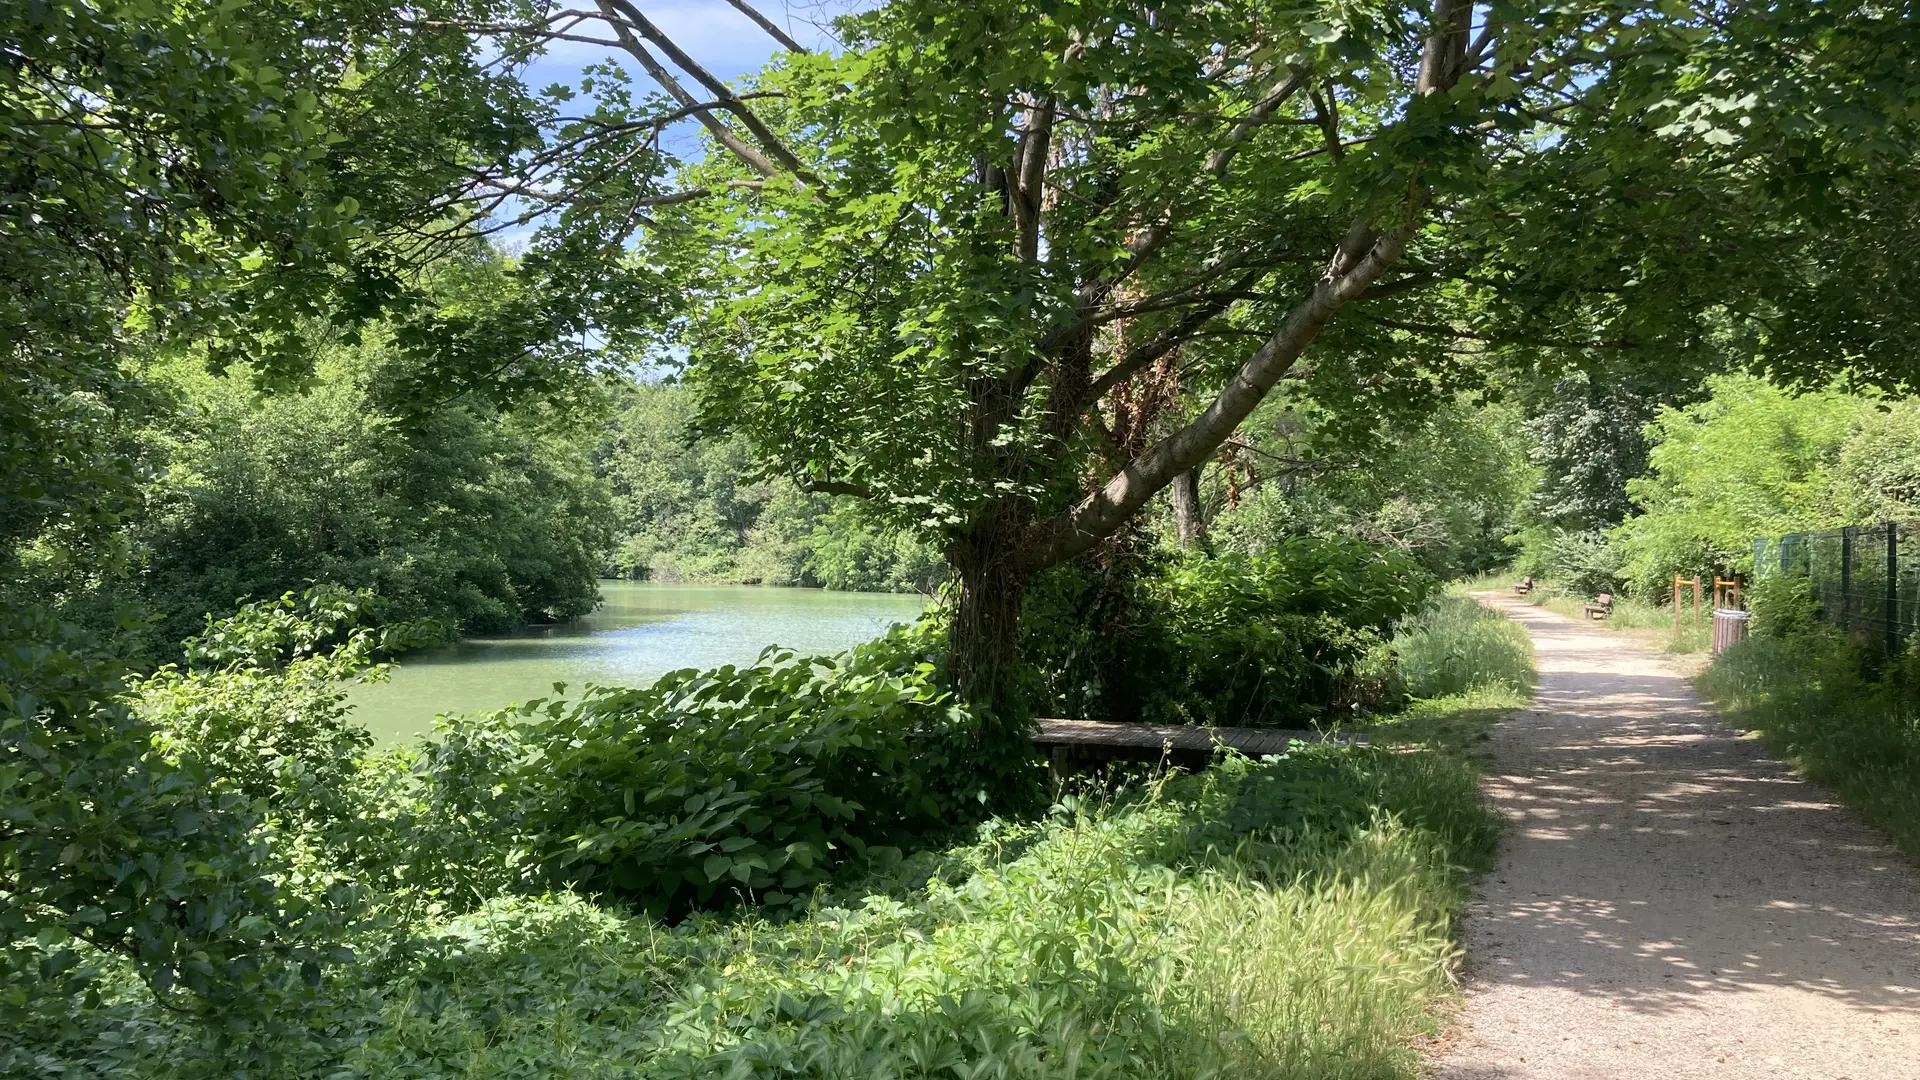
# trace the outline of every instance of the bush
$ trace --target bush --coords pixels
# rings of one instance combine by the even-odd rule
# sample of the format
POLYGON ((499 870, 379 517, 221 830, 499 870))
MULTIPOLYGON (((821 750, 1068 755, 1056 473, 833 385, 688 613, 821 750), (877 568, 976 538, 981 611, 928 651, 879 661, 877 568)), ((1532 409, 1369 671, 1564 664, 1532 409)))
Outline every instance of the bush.
POLYGON ((465 881, 472 853, 490 848, 512 874, 529 886, 561 885, 606 894, 662 916, 740 902, 803 906, 810 892, 840 868, 937 838, 976 815, 983 800, 970 783, 960 749, 970 743, 972 717, 952 700, 923 656, 927 630, 900 631, 836 658, 804 658, 770 649, 753 667, 673 671, 644 689, 592 687, 575 702, 541 701, 478 717, 448 720, 413 764, 420 828, 454 833, 455 866, 441 860, 440 883, 465 881), (458 840, 467 827, 485 832, 458 840))
POLYGON ((1458 954, 1448 929, 1466 894, 1467 867, 1485 864, 1496 831, 1477 801, 1471 767, 1438 754, 1316 748, 1259 764, 1240 759, 1207 776, 1181 778, 1113 805, 1066 807, 1038 823, 990 822, 969 844, 907 862, 867 889, 828 896, 801 919, 699 915, 670 928, 570 897, 499 897, 462 916, 435 919, 367 970, 355 1000, 363 1003, 335 1072, 371 1076, 855 1076, 991 1075, 1035 1079, 1073 1075, 1258 1076, 1317 1080, 1411 1078, 1419 1067, 1412 1041, 1431 1030, 1458 954))
POLYGON ((1125 556, 1061 569, 1043 580, 1029 598, 1024 628, 1025 655, 1038 669, 1042 709, 1078 718, 1259 726, 1308 723, 1358 708, 1389 708, 1400 693, 1386 634, 1395 621, 1419 606, 1434 582, 1410 557, 1352 542, 1297 537, 1264 556, 1125 556))
POLYGON ((1752 619, 1751 631, 1754 635, 1779 638, 1790 638, 1812 631, 1818 626, 1818 608, 1811 581, 1807 576, 1788 574, 1774 574, 1755 581, 1746 591, 1746 598, 1752 619))
POLYGON ((1392 624, 1420 605, 1435 582, 1408 557, 1355 542, 1296 538, 1266 557, 1189 559, 1175 565, 1156 587, 1174 655, 1168 713, 1189 722, 1259 726, 1313 720, 1357 708, 1385 708, 1397 698, 1398 682, 1385 638, 1392 624))

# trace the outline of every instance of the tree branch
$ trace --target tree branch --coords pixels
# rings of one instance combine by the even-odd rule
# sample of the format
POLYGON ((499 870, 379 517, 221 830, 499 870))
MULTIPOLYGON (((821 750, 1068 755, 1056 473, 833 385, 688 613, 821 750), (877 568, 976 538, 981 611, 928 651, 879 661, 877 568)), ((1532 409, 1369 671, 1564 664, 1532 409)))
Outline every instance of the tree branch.
POLYGON ((803 55, 809 52, 769 19, 743 0, 727 0, 731 5, 754 22, 788 51, 803 55))
POLYGON ((773 177, 782 167, 805 184, 820 187, 820 181, 767 125, 724 82, 715 77, 647 19, 630 0, 597 0, 599 7, 629 53, 642 62, 648 73, 684 106, 694 106, 695 100, 632 35, 636 34, 655 45, 674 64, 704 86, 714 99, 746 127, 765 153, 752 149, 707 110, 696 114, 720 143, 764 177, 773 177))
MULTIPOLYGON (((1030 573, 1065 561, 1086 551, 1112 533, 1174 477, 1198 465, 1222 445, 1293 367, 1341 307, 1359 297, 1400 259, 1417 230, 1424 197, 1416 161, 1400 221, 1382 233, 1365 216, 1355 220, 1333 254, 1321 279, 1198 417, 1133 459, 1099 489, 1089 493, 1067 512, 1031 526, 1018 549, 1022 568, 1030 573)), ((1464 57, 1472 0, 1436 0, 1415 87, 1418 94, 1444 93, 1456 84, 1464 57)))

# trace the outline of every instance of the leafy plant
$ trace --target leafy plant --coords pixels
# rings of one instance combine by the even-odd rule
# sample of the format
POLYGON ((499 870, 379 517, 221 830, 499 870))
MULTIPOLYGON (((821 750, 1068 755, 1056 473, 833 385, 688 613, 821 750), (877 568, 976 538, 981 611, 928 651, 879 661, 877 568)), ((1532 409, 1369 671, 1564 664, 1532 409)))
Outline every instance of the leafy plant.
POLYGON ((1814 630, 1819 625, 1817 601, 1810 578, 1800 574, 1782 573, 1764 575, 1747 588, 1745 597, 1751 616, 1751 631, 1753 635, 1785 639, 1794 638, 1814 630))
POLYGON ((1435 582, 1410 556, 1353 541, 1298 537, 1262 555, 1191 556, 1108 568, 1109 581, 1054 577, 1036 590, 1028 648, 1040 670, 1045 706, 1086 718, 1260 726, 1311 722, 1344 710, 1391 706, 1399 686, 1385 634, 1395 621, 1418 607, 1435 582))
POLYGON ((556 700, 443 724, 439 741, 422 750, 414 770, 424 788, 427 827, 456 821, 503 834, 526 880, 616 896, 662 916, 752 899, 773 906, 804 905, 812 890, 849 862, 862 864, 885 848, 923 844, 977 813, 981 801, 965 770, 973 723, 938 682, 921 638, 900 631, 836 658, 803 658, 771 650, 754 666, 671 672, 644 689, 592 688, 574 703, 556 700))

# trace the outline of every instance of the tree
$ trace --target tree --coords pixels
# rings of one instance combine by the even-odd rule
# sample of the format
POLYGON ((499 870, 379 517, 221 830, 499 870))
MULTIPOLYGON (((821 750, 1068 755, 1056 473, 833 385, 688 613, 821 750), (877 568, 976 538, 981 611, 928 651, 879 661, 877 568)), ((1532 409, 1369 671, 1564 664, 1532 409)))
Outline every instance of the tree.
POLYGON ((1102 544, 1155 493, 1206 460, 1277 384, 1315 396, 1333 425, 1356 431, 1510 364, 1549 378, 1600 351, 1619 350, 1626 365, 1690 364, 1816 275, 1809 255, 1838 219, 1805 215, 1779 193, 1746 210, 1773 162, 1806 150, 1831 177, 1879 168, 1840 144, 1822 110, 1861 102, 1884 146, 1908 146, 1898 16, 1861 4, 1865 29, 1809 8, 1822 33, 1805 49, 1788 6, 1599 2, 1479 9, 1460 0, 1269 9, 1253 4, 1095 2, 1042 11, 1029 5, 898 2, 839 23, 847 49, 833 57, 789 49, 772 70, 738 89, 713 78, 631 0, 598 0, 594 7, 468 27, 522 56, 560 39, 636 63, 666 95, 629 123, 698 122, 714 153, 623 202, 649 225, 641 249, 650 263, 682 268, 692 302, 684 323, 706 428, 744 433, 758 452, 810 490, 855 495, 941 539, 961 584, 952 635, 952 671, 969 697, 994 703, 1007 687, 1021 595, 1034 574, 1102 544), (1155 370, 1177 369, 1182 410, 1135 450, 1102 411, 1155 370), (1722 99, 1729 87, 1782 87, 1791 99, 1771 114, 1722 99), (1846 88, 1862 69, 1893 76, 1866 95, 1846 88))
POLYGON ((1754 537, 1847 524, 1831 481, 1844 450, 1876 408, 1872 401, 1832 389, 1794 394, 1750 376, 1723 376, 1710 381, 1711 398, 1683 408, 1664 408, 1646 429, 1651 445, 1648 474, 1629 483, 1628 489, 1640 511, 1615 533, 1626 554, 1625 571, 1644 595, 1659 597, 1672 575, 1749 570, 1754 537))
MULTIPOLYGON (((245 357, 265 385, 295 386, 311 375, 311 333, 347 333, 381 309, 396 317, 399 339, 428 362, 407 397, 427 406, 456 394, 546 393, 571 381, 585 363, 586 307, 600 295, 585 282, 598 250, 583 237, 524 261, 514 286, 538 279, 551 289, 503 288, 490 304, 432 303, 410 272, 469 246, 503 196, 473 187, 472 174, 517 167, 557 109, 491 69, 468 35, 375 0, 159 5, 132 0, 0 6, 0 435, 0 686, 0 771, 7 803, 0 839, 0 970, 40 984, 1 1003, 9 1022, 43 1015, 86 987, 68 943, 77 938, 128 957, 172 1007, 215 1001, 240 1037, 302 990, 305 974, 335 956, 302 928, 327 921, 288 897, 250 836, 258 815, 246 800, 215 785, 202 761, 166 759, 123 699, 124 642, 78 629, 23 590, 29 580, 114 573, 114 529, 139 509, 140 470, 126 435, 140 426, 151 391, 127 361, 148 351, 201 347, 217 366, 245 357)), ((655 295, 636 286, 609 302, 615 312, 655 295)))
POLYGON ((1471 185, 1498 135, 1525 125, 1518 56, 1532 56, 1524 83, 1546 93, 1574 78, 1622 27, 1618 11, 1471 28, 1467 5, 1446 2, 1427 19, 1397 5, 1277 21, 1253 6, 1092 6, 1037 19, 1028 8, 895 5, 849 23, 853 46, 843 58, 794 57, 763 82, 788 142, 767 133, 764 157, 796 163, 753 180, 727 161, 703 174, 734 185, 726 198, 690 204, 685 218, 728 254, 702 293, 716 298, 697 318, 690 376, 706 397, 708 424, 742 430, 807 486, 864 495, 943 535, 960 585, 952 642, 953 674, 976 700, 996 701, 1010 668, 1021 596, 1034 573, 1078 556, 1112 534, 1155 493, 1211 456, 1276 384, 1293 381, 1348 400, 1402 392, 1425 376, 1365 354, 1393 333, 1358 326, 1309 360, 1307 352, 1341 309, 1381 285, 1375 304, 1394 306, 1428 279, 1398 267, 1403 255, 1435 241, 1426 216, 1436 190, 1471 185), (1174 353, 1202 407, 1134 456, 1115 456, 1099 405, 1174 353))
POLYGON ((1592 373, 1579 372, 1553 382, 1537 412, 1525 422, 1532 461, 1543 472, 1532 499, 1533 510, 1548 526, 1575 531, 1601 530, 1619 524, 1631 511, 1626 484, 1646 469, 1647 445, 1641 429, 1652 418, 1653 402, 1623 387, 1603 385, 1592 373))

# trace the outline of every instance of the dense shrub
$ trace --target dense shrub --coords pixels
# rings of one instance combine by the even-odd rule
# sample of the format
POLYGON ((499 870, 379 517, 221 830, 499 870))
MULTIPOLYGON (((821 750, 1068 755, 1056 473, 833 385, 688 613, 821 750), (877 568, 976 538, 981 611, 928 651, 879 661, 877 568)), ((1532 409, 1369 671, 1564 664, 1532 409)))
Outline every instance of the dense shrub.
POLYGON ((1447 923, 1465 897, 1466 867, 1484 864, 1495 834, 1465 763, 1435 755, 1358 749, 1312 751, 1177 781, 1118 806, 1065 811, 1034 825, 996 821, 971 844, 912 860, 861 890, 831 897, 803 918, 774 924, 749 914, 693 918, 671 929, 569 899, 499 899, 472 913, 434 924, 371 996, 378 1002, 346 1064, 355 1076, 843 1076, 992 1075, 1010 1077, 1251 1075, 1323 1080, 1414 1076, 1418 1062, 1409 1040, 1428 1029, 1456 956, 1447 923))
POLYGON ((1340 711, 1388 706, 1397 695, 1397 678, 1385 638, 1392 623, 1419 607, 1434 582, 1411 558, 1350 541, 1295 538, 1264 557, 1191 559, 1178 563, 1155 586, 1173 656, 1165 715, 1193 722, 1257 726, 1317 720, 1340 711))
POLYGON ((134 599, 161 617, 149 649, 161 660, 211 612, 217 614, 317 582, 377 590, 397 618, 431 617, 460 632, 492 632, 585 613, 596 604, 595 578, 610 540, 612 509, 577 440, 596 408, 589 400, 559 410, 531 404, 514 411, 495 409, 467 394, 420 414, 396 399, 394 385, 420 376, 423 362, 394 345, 385 329, 369 329, 364 345, 323 350, 314 384, 305 393, 261 397, 243 369, 216 378, 191 359, 153 367, 149 374, 176 394, 178 409, 148 433, 166 473, 147 490, 145 511, 130 524, 126 537, 137 557, 137 574, 102 599, 110 603, 134 599))
MULTIPOLYGON (((671 926, 571 895, 492 897, 473 911, 423 915, 402 933, 359 937, 362 961, 329 984, 309 1050, 268 1073, 278 1078, 483 1076, 532 1078, 990 1075, 1014 1078, 1249 1075, 1316 1080, 1411 1078, 1419 1066, 1414 1040, 1431 1030, 1457 956, 1449 921, 1466 898, 1467 868, 1485 864, 1495 833, 1465 761, 1432 753, 1319 748, 1256 764, 1239 758, 1208 776, 1178 778, 1109 804, 1065 806, 1035 822, 992 821, 962 845, 913 857, 855 889, 826 894, 801 918, 769 920, 756 911, 698 915, 671 926)), ((216 1037, 128 998, 110 996, 42 1063, 72 1076, 169 1077, 223 1075, 216 1037)))
POLYGON ((1343 711, 1390 706, 1399 689, 1386 636, 1394 622, 1417 608, 1435 583, 1410 557, 1353 541, 1300 537, 1259 556, 1148 556, 1061 571, 1037 588, 1026 609, 1027 657, 1040 671, 1042 709, 1082 718, 1261 726, 1312 722, 1343 711))
POLYGON ((834 658, 801 658, 771 650, 754 666, 671 672, 645 688, 592 688, 575 701, 541 701, 483 716, 444 721, 436 739, 413 760, 419 829, 452 834, 440 880, 461 881, 477 851, 510 861, 504 870, 531 886, 562 885, 616 897, 662 916, 749 899, 769 905, 803 904, 812 889, 850 861, 861 865, 944 835, 979 812, 984 798, 970 783, 963 756, 973 734, 969 713, 951 700, 925 659, 924 631, 903 630, 834 658))
POLYGON ((1811 580, 1804 575, 1788 574, 1770 574, 1755 581, 1747 588, 1745 598, 1751 617, 1751 633, 1755 636, 1790 638, 1815 631, 1818 627, 1818 606, 1811 580))
POLYGON ((1662 408, 1645 430, 1652 443, 1648 474, 1629 482, 1628 489, 1640 511, 1614 534, 1625 555, 1623 572, 1638 595, 1651 598, 1663 595, 1674 575, 1708 577, 1727 570, 1751 572, 1752 537, 1852 523, 1845 506, 1856 499, 1835 469, 1877 407, 1875 401, 1829 389, 1792 393, 1750 376, 1719 376, 1707 380, 1713 396, 1683 408, 1662 408))

